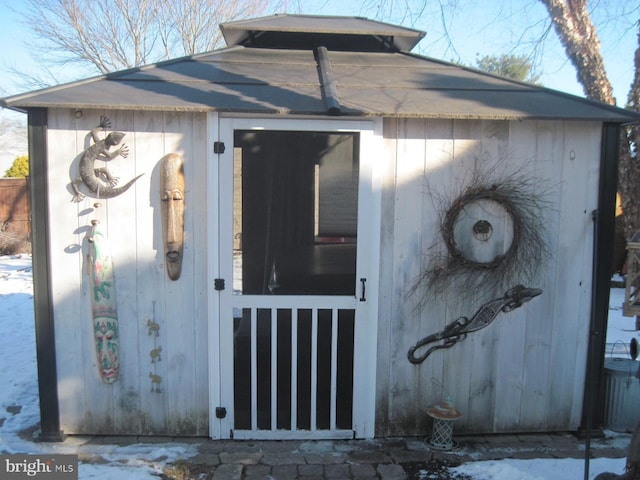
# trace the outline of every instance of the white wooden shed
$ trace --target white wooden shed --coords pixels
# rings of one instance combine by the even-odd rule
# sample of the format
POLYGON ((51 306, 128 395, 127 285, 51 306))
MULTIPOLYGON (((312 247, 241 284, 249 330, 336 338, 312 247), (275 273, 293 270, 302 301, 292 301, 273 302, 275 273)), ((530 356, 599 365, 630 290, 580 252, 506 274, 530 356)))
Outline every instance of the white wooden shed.
POLYGON ((221 25, 229 48, 6 98, 1 105, 28 113, 32 191, 35 306, 43 439, 55 440, 60 434, 187 435, 220 438, 344 438, 425 434, 431 428, 427 408, 448 396, 463 414, 456 431, 474 433, 576 430, 585 422, 585 398, 595 398, 594 421, 601 419, 602 371, 615 200, 618 139, 622 125, 640 119, 632 112, 409 53, 424 33, 360 18, 278 15, 221 25), (97 280, 89 273, 94 260, 94 220, 99 220, 111 253, 117 326, 117 376, 101 378, 94 319, 97 280), (409 362, 407 352, 418 340, 463 317, 471 318, 480 307, 520 283, 543 293, 519 308, 498 314, 494 322, 416 364, 409 362), (110 119, 110 130, 124 133, 129 155, 95 163, 125 181, 141 176, 124 192, 110 197, 104 175, 94 173, 101 187, 74 203, 71 184, 95 144, 90 134, 103 117, 110 119), (165 202, 176 199, 184 203, 182 266, 176 279, 167 274, 165 202), (166 156, 182 159, 184 179, 179 196, 169 198, 163 189, 166 156))

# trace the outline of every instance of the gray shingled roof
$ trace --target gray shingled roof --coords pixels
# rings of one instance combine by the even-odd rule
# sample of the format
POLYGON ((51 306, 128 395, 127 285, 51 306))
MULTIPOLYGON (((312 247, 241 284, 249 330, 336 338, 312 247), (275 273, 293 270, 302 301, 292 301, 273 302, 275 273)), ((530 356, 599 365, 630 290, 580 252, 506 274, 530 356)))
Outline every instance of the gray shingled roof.
POLYGON ((318 41, 328 48, 327 41, 332 43, 333 49, 365 50, 401 50, 410 51, 426 34, 421 31, 357 17, 294 15, 274 15, 268 17, 264 17, 221 24, 220 28, 228 46, 236 45, 287 48, 299 49, 303 44, 308 48, 318 41))
POLYGON ((181 111, 208 111, 271 114, 328 115, 446 118, 521 119, 527 118, 570 119, 623 122, 640 121, 640 114, 567 94, 493 76, 467 68, 412 54, 399 48, 420 39, 421 32, 356 18, 293 16, 284 15, 222 25, 227 41, 235 45, 224 49, 5 98, 0 105, 15 109, 43 107, 181 111), (291 32, 312 32, 310 37, 298 36, 297 48, 269 48, 279 41, 289 42, 291 32), (340 49, 318 48, 318 39, 325 39, 327 44, 338 38, 340 49), (377 51, 362 39, 382 39, 377 51), (271 38, 262 37, 255 32, 271 32, 271 38), (275 34, 285 31, 286 35, 282 38, 275 34), (357 51, 364 44, 367 51, 357 51))

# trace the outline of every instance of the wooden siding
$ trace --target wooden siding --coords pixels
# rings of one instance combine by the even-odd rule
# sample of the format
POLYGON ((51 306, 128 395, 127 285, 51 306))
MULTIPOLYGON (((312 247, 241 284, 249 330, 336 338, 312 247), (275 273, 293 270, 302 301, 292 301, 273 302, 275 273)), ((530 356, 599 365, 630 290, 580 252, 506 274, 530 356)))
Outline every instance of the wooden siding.
POLYGON ((206 115, 195 113, 85 111, 79 119, 68 109, 50 110, 48 135, 51 242, 51 263, 60 405, 61 429, 67 433, 206 435, 208 431, 208 380, 206 279, 207 247, 205 216, 206 206, 206 115), (108 232, 114 264, 119 320, 121 370, 118 380, 110 385, 102 383, 97 370, 86 269, 86 233, 93 218, 99 219, 108 232), (98 124, 101 114, 110 118, 114 130, 127 133, 124 141, 130 149, 128 158, 117 157, 106 165, 122 184, 139 174, 144 174, 126 193, 108 200, 100 200, 102 207, 94 210, 95 199, 88 197, 79 203, 71 202, 70 179, 77 176, 77 164, 90 139, 89 131, 98 124), (185 247, 181 278, 171 282, 166 272, 162 239, 159 185, 159 160, 169 152, 176 152, 185 158, 185 247), (149 319, 160 325, 158 338, 149 334, 146 323, 149 319), (152 392, 151 373, 161 376, 160 392, 152 392), (160 347, 161 361, 151 363, 150 350, 160 347))
POLYGON ((573 430, 579 426, 581 419, 590 307, 593 229, 591 214, 597 205, 601 127, 599 123, 548 121, 501 121, 386 119, 384 133, 385 149, 396 160, 388 164, 383 186, 380 312, 378 340, 376 436, 428 434, 432 424, 425 410, 449 395, 464 417, 456 423, 456 432, 474 433, 573 430), (506 172, 525 166, 525 171, 541 180, 539 189, 549 189, 545 199, 551 203, 544 210, 544 222, 551 259, 535 283, 528 285, 543 289, 543 295, 509 314, 500 314, 489 327, 474 333, 450 349, 437 351, 418 366, 408 363, 407 350, 421 337, 434 333, 461 316, 472 317, 482 302, 466 300, 449 290, 440 296, 426 290, 424 308, 418 308, 419 297, 408 293, 424 267, 427 254, 439 241, 443 198, 455 199, 477 165, 497 165, 506 172))
MULTIPOLYGON (((456 431, 473 433, 572 430, 578 427, 581 418, 590 306, 593 228, 590 214, 597 206, 601 127, 599 122, 388 119, 384 125, 384 165, 382 169, 381 241, 376 400, 376 435, 425 435, 432 426, 425 410, 448 393, 464 416, 456 425, 456 431), (408 293, 425 264, 426 253, 439 241, 443 197, 459 194, 477 164, 484 163, 511 171, 523 166, 540 180, 540 188, 548 190, 544 221, 551 259, 533 286, 543 289, 542 296, 508 314, 501 314, 490 327, 474 333, 449 350, 437 351, 418 367, 407 362, 406 352, 419 338, 438 331, 460 316, 472 316, 480 303, 459 298, 451 292, 436 296, 426 291, 424 309, 416 308, 421 299, 408 293)), ((50 110, 48 143, 52 274, 61 428, 66 433, 207 435, 209 418, 209 392, 207 312, 207 255, 214 239, 207 239, 207 137, 206 114, 85 110, 79 119, 68 109, 50 110), (102 384, 96 366, 86 269, 86 233, 93 218, 100 219, 107 228, 114 260, 120 325, 121 373, 114 385, 102 384), (125 132, 130 157, 111 160, 107 166, 122 182, 144 173, 130 190, 94 209, 95 198, 71 203, 70 179, 76 176, 78 160, 89 142, 89 131, 98 124, 100 115, 109 116, 114 130, 125 132), (180 279, 174 282, 167 277, 163 255, 159 187, 159 159, 173 151, 185 158, 186 209, 184 262, 180 279), (160 325, 159 336, 148 335, 147 319, 160 325), (150 373, 161 376, 160 392, 152 391, 150 373), (162 361, 152 364, 149 351, 160 346, 162 361)))
POLYGON ((0 228, 4 231, 26 236, 30 234, 30 214, 29 187, 27 178, 0 178, 0 228))

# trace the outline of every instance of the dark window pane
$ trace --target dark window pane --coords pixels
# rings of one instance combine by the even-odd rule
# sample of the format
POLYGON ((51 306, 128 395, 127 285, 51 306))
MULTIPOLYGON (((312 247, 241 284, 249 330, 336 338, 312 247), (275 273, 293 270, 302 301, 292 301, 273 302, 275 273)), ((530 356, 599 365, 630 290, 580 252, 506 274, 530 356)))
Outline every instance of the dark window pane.
POLYGON ((317 132, 267 131, 236 131, 234 147, 234 292, 238 294, 295 294, 354 295, 355 288, 359 139, 358 133, 344 134, 317 132))

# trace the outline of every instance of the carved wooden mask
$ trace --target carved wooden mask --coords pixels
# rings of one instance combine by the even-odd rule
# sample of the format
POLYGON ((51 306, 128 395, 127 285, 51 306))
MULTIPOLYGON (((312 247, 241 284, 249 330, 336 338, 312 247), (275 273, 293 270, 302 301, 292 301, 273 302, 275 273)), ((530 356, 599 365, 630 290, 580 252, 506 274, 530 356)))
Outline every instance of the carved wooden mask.
POLYGON ((173 280, 177 280, 180 276, 183 257, 184 243, 184 177, 183 158, 175 153, 170 153, 161 158, 161 165, 160 188, 163 231, 164 253, 168 276, 173 280))
POLYGON ((98 367, 102 378, 105 383, 113 383, 117 379, 119 371, 119 346, 118 327, 117 320, 102 317, 94 320, 94 333, 96 345, 96 351, 99 363, 98 367))

